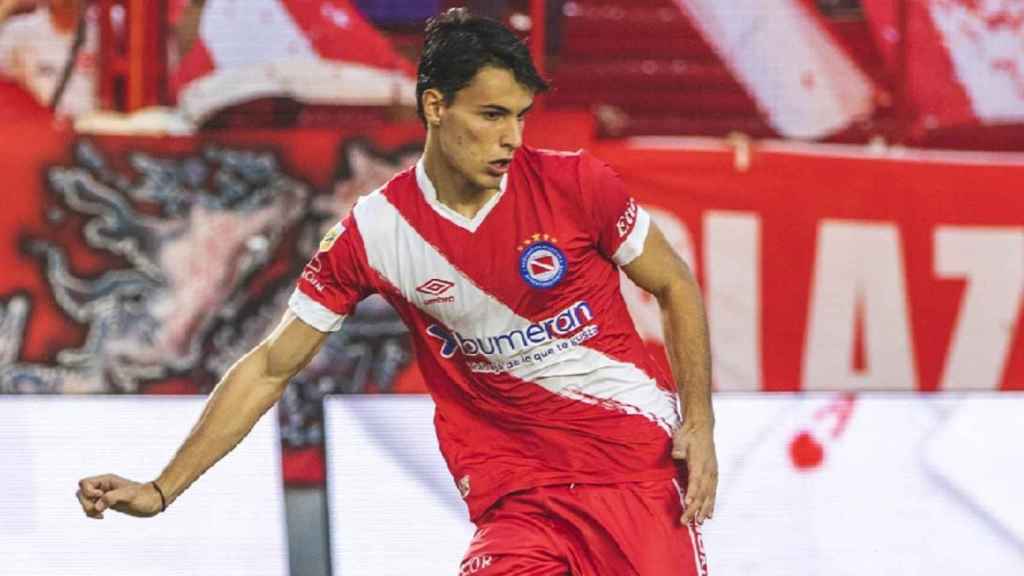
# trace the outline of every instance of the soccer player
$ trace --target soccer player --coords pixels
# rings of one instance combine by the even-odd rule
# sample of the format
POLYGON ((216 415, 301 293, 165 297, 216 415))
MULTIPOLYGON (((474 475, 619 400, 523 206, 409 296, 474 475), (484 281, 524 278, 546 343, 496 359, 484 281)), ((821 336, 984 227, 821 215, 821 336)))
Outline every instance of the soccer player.
POLYGON ((428 131, 421 161, 360 201, 326 236, 305 268, 279 327, 228 371, 213 392, 200 419, 171 462, 153 482, 139 483, 108 475, 81 480, 79 498, 86 514, 100 519, 107 508, 141 517, 158 514, 243 438, 361 298, 371 293, 383 294, 410 328, 419 363, 436 405, 435 424, 441 450, 477 530, 459 572, 484 576, 539 575, 695 575, 707 571, 697 526, 713 514, 717 481, 706 323, 699 290, 688 269, 609 167, 584 152, 560 153, 523 147, 524 121, 536 93, 546 89, 521 41, 500 24, 455 8, 428 22, 418 78, 419 111, 428 131), (674 381, 647 355, 619 291, 619 268, 660 301, 674 381))

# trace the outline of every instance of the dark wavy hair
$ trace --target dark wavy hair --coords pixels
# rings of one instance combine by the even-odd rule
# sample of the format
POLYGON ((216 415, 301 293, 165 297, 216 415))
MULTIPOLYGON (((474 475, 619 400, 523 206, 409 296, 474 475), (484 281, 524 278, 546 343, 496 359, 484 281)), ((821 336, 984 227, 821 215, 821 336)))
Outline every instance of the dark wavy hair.
POLYGON ((429 20, 426 25, 424 45, 418 68, 417 85, 417 111, 420 119, 425 122, 421 95, 428 89, 435 89, 441 92, 446 103, 450 103, 457 92, 468 85, 480 69, 486 66, 494 66, 510 70, 518 82, 535 93, 547 91, 549 86, 536 69, 527 48, 514 33, 496 20, 472 15, 466 8, 452 8, 429 20))

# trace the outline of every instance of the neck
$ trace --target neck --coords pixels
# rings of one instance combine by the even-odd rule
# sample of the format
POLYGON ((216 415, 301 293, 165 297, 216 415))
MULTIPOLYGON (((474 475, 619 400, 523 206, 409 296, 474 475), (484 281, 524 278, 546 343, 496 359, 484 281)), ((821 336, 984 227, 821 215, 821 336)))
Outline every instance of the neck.
POLYGON ((426 173, 436 191, 438 201, 456 212, 472 219, 476 214, 499 190, 498 188, 484 189, 477 186, 467 179, 445 159, 438 144, 429 137, 424 148, 423 161, 426 173))

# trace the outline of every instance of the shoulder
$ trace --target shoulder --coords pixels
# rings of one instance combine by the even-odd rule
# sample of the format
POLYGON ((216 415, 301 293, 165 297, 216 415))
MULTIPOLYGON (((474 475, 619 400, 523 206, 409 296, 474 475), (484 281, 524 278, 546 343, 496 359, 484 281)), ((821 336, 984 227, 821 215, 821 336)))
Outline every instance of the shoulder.
POLYGON ((575 170, 579 163, 582 156, 586 154, 582 149, 574 151, 563 151, 523 146, 517 151, 516 160, 542 171, 575 170))
POLYGON ((563 151, 535 148, 524 146, 517 151, 516 160, 521 166, 524 171, 535 176, 537 180, 544 183, 546 188, 552 188, 578 194, 580 187, 580 169, 585 158, 588 154, 582 150, 570 151, 563 151))
POLYGON ((617 172, 607 163, 586 150, 565 151, 531 148, 525 146, 519 150, 523 163, 532 167, 546 177, 557 178, 562 177, 574 179, 584 186, 596 180, 612 177, 618 178, 617 172))
POLYGON ((378 212, 389 203, 386 197, 388 193, 388 183, 358 198, 352 209, 352 217, 354 221, 362 227, 375 221, 375 213, 378 212))
POLYGON ((352 218, 364 240, 384 241, 392 237, 398 221, 404 218, 403 213, 409 212, 409 205, 416 202, 417 197, 421 194, 417 185, 414 169, 407 169, 398 173, 387 182, 371 192, 360 197, 352 208, 352 218))
POLYGON ((581 179, 590 184, 598 183, 606 179, 620 179, 619 175, 608 163, 588 152, 582 151, 579 163, 579 172, 581 179))
POLYGON ((357 199, 353 211, 364 211, 383 202, 398 204, 404 199, 418 192, 415 174, 415 167, 410 167, 397 173, 382 185, 357 199))

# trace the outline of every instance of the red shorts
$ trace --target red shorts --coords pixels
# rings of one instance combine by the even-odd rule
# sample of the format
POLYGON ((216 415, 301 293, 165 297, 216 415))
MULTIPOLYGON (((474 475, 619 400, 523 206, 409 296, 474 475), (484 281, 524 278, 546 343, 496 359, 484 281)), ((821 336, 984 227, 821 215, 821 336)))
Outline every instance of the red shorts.
POLYGON ((505 496, 479 519, 475 535, 460 567, 460 576, 666 576, 706 576, 707 568, 699 531, 695 525, 685 526, 679 522, 682 511, 681 494, 674 480, 602 485, 586 484, 545 486, 505 496))

